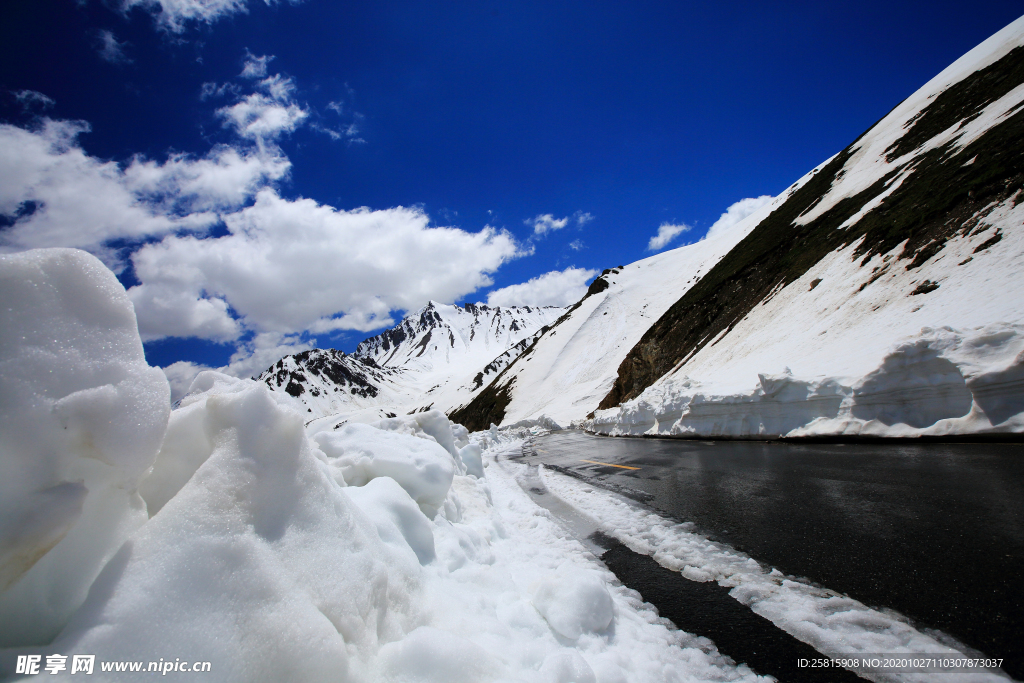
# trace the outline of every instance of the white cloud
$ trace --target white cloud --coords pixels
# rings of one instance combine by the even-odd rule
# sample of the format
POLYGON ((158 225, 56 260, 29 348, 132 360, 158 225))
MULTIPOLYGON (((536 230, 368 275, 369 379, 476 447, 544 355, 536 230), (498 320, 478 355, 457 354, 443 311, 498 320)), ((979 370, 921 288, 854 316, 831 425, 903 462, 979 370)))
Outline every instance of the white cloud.
MULTIPOLYGON (((487 226, 475 233, 449 227, 434 227, 423 210, 412 208, 338 210, 308 199, 283 200, 274 185, 288 174, 291 163, 272 140, 298 126, 307 113, 293 101, 294 82, 284 76, 259 76, 256 92, 219 111, 240 134, 232 145, 217 145, 203 157, 173 153, 161 161, 137 156, 121 163, 92 157, 82 149, 78 137, 89 130, 88 123, 41 118, 29 129, 0 123, 0 213, 9 224, 0 234, 0 252, 50 246, 81 247, 101 256, 116 270, 124 265, 110 243, 137 249, 130 257, 139 284, 129 290, 144 340, 195 337, 236 344, 236 353, 223 371, 244 376, 259 372, 282 356, 314 345, 308 334, 341 330, 367 331, 393 324, 392 313, 418 308, 429 300, 454 301, 493 283, 490 275, 509 260, 529 254, 508 232, 487 226), (226 235, 210 237, 209 228, 219 223, 226 227, 226 235)), ((202 367, 177 363, 167 371, 182 386, 202 367)), ((236 89, 211 84, 203 88, 204 96, 236 95, 236 89)), ((47 104, 48 97, 28 92, 14 95, 24 102, 47 104)))
POLYGON ((198 159, 181 154, 174 154, 163 163, 137 158, 124 170, 125 185, 139 197, 146 199, 153 206, 161 206, 167 211, 192 211, 223 210, 237 208, 254 196, 258 189, 286 176, 291 166, 290 161, 276 148, 256 150, 241 150, 227 146, 218 146, 202 158, 198 159))
POLYGON ((706 237, 713 237, 725 232, 770 202, 773 198, 767 195, 763 195, 758 197, 741 199, 728 207, 726 211, 720 217, 708 230, 706 237))
POLYGON ((260 93, 253 93, 238 103, 218 110, 218 114, 224 119, 224 125, 235 129, 236 133, 242 137, 258 141, 272 141, 284 134, 294 131, 309 114, 301 107, 293 103, 283 103, 260 93))
POLYGON ((685 224, 674 224, 666 222, 659 226, 658 233, 650 238, 647 248, 650 251, 657 251, 662 249, 676 237, 681 234, 690 230, 692 227, 685 224))
POLYGON ((17 101, 27 110, 37 106, 44 110, 51 108, 55 105, 55 101, 51 98, 42 93, 31 90, 21 90, 12 93, 17 101))
POLYGON ((98 51, 102 59, 112 64, 127 64, 133 62, 125 53, 124 48, 127 43, 118 41, 111 30, 100 30, 96 35, 98 51))
MULTIPOLYGON (((248 0, 122 0, 122 9, 127 11, 135 7, 140 7, 156 15, 158 25, 164 30, 176 33, 181 33, 190 22, 210 24, 223 17, 238 13, 247 13, 248 0)), ((268 6, 274 0, 263 0, 268 6)))
POLYGON ((568 245, 573 251, 578 251, 582 250, 585 246, 582 240, 577 239, 572 242, 568 245))
POLYGON ((149 338, 173 334, 223 340, 233 333, 227 307, 234 311, 245 328, 263 332, 329 331, 351 329, 366 331, 393 324, 390 311, 415 309, 430 300, 453 301, 492 283, 489 274, 520 253, 511 235, 488 226, 476 234, 445 227, 429 227, 429 217, 420 210, 401 207, 391 209, 340 211, 307 199, 288 201, 267 188, 259 193, 254 205, 223 217, 230 234, 205 240, 190 236, 167 236, 162 242, 143 246, 132 258, 140 284, 129 291, 138 311, 141 332, 149 338), (174 333, 160 321, 173 318, 174 333))
POLYGON ((571 223, 574 223, 577 227, 581 227, 594 219, 594 216, 588 212, 576 211, 570 216, 559 218, 555 218, 553 214, 540 214, 531 219, 524 220, 525 224, 533 227, 535 235, 542 235, 548 232, 560 230, 564 228, 571 223))
POLYGON ((244 149, 217 147, 201 159, 177 153, 161 163, 137 156, 124 166, 90 156, 78 145, 78 135, 89 130, 87 123, 46 119, 34 131, 0 123, 0 213, 14 220, 14 225, 0 234, 0 250, 58 246, 80 247, 104 256, 110 264, 112 257, 104 252, 104 244, 115 239, 137 240, 182 230, 203 231, 218 219, 214 211, 236 208, 251 199, 259 188, 285 177, 291 164, 276 148, 244 149))
POLYGON ((0 247, 6 250, 54 246, 75 246, 98 252, 107 240, 160 234, 189 225, 189 221, 163 215, 153 210, 132 193, 125 183, 124 171, 116 163, 97 159, 86 154, 77 143, 77 136, 89 130, 88 125, 81 122, 44 120, 38 130, 28 130, 0 123, 0 214, 15 218, 14 225, 0 234, 0 247))
POLYGON ((246 50, 246 58, 240 76, 244 78, 255 79, 266 77, 268 64, 275 59, 275 55, 267 55, 257 56, 246 50))
POLYGON ((179 361, 162 368, 171 388, 171 402, 176 402, 185 396, 193 381, 200 372, 207 370, 213 370, 239 378, 249 378, 256 377, 276 363, 279 359, 316 347, 316 339, 301 340, 299 335, 286 335, 275 333, 260 333, 248 341, 240 344, 230 358, 227 366, 213 367, 188 361, 179 361))
POLYGON ((509 286, 489 292, 487 305, 496 306, 517 306, 521 305, 550 306, 568 306, 582 298, 587 290, 587 281, 597 275, 598 271, 573 267, 569 267, 562 271, 551 271, 531 279, 524 283, 509 286))
POLYGON ((568 217, 557 219, 551 214, 540 214, 532 219, 528 219, 523 223, 533 226, 534 233, 539 235, 551 231, 559 230, 565 227, 569 221, 568 217))

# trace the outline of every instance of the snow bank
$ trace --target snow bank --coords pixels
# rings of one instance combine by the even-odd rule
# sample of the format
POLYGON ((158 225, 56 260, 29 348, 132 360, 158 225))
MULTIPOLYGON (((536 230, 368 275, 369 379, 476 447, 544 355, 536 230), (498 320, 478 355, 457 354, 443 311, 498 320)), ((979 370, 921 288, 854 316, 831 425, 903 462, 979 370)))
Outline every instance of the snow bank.
POLYGON ((46 249, 0 256, 0 406, 0 615, 0 646, 44 643, 53 638, 86 596, 90 584, 123 541, 146 520, 146 507, 135 490, 158 450, 170 412, 168 382, 161 371, 146 364, 132 304, 114 275, 95 257, 73 249, 46 249))
MULTIPOLYGON (((970 655, 970 650, 957 650, 945 635, 941 641, 913 627, 908 620, 893 611, 872 609, 853 599, 828 589, 793 580, 777 570, 764 567, 755 560, 727 545, 711 541, 693 531, 693 525, 673 522, 606 491, 581 485, 577 480, 540 467, 541 481, 550 493, 590 520, 603 532, 615 538, 636 552, 652 556, 661 565, 694 581, 713 581, 731 589, 730 595, 782 629, 826 655, 837 657, 874 653, 947 655, 952 657, 970 655)), ((957 674, 956 680, 974 683, 1005 681, 1005 677, 989 671, 957 674)), ((925 681, 934 679, 934 674, 905 673, 878 677, 874 680, 925 681)))
POLYGON ((691 436, 760 437, 846 435, 889 437, 941 436, 950 434, 1024 432, 1024 325, 997 323, 963 332, 949 327, 926 328, 892 346, 875 369, 860 377, 828 377, 796 378, 788 367, 780 374, 759 374, 757 383, 744 392, 717 393, 712 382, 710 387, 688 377, 667 376, 636 398, 615 409, 597 412, 595 418, 580 424, 593 432, 615 435, 657 434, 691 436))
POLYGON ((420 563, 414 549, 401 539, 423 533, 427 520, 407 521, 419 509, 401 488, 369 490, 359 502, 382 517, 374 522, 335 480, 331 467, 305 436, 301 414, 277 403, 266 388, 246 380, 241 391, 214 393, 200 401, 206 435, 214 449, 179 492, 120 550, 96 581, 85 604, 54 645, 55 651, 97 653, 101 659, 155 659, 168 653, 213 663, 216 680, 261 681, 302 680, 351 680, 384 643, 398 639, 416 625, 420 563), (383 540, 379 529, 388 522, 400 529, 383 540))
MULTIPOLYGON (((508 682, 743 681, 764 680, 718 654, 711 642, 674 630, 602 566, 544 510, 536 506, 494 458, 501 449, 520 449, 523 437, 538 428, 471 433, 436 414, 387 419, 376 426, 354 423, 308 437, 301 412, 259 383, 208 373, 198 378, 172 419, 146 494, 166 498, 158 512, 121 546, 93 583, 87 599, 55 641, 42 647, 5 650, 4 662, 21 653, 91 653, 97 655, 97 681, 124 676, 101 672, 100 661, 210 661, 210 681, 508 682), (456 460, 471 461, 478 457, 480 474, 461 474, 456 460), (424 515, 424 500, 435 514, 424 515)), ((167 672, 171 679, 190 675, 167 672)))

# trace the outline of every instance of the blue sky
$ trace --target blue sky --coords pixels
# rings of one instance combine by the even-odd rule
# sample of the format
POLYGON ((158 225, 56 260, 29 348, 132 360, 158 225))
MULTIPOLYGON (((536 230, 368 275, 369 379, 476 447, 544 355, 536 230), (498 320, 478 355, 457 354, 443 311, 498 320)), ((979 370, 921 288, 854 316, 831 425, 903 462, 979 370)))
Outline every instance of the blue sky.
POLYGON ((0 29, 0 114, 8 157, 0 171, 0 248, 8 251, 41 246, 76 246, 96 252, 132 290, 150 363, 190 368, 228 364, 241 375, 271 363, 276 355, 315 343, 351 351, 359 341, 427 298, 452 301, 554 302, 575 296, 594 271, 644 258, 661 225, 688 226, 663 249, 696 240, 735 202, 778 192, 848 143, 949 63, 1018 16, 1020 3, 866 2, 853 3, 503 2, 266 2, 239 0, 37 0, 5 4, 0 29), (502 290, 540 276, 531 286, 502 290))

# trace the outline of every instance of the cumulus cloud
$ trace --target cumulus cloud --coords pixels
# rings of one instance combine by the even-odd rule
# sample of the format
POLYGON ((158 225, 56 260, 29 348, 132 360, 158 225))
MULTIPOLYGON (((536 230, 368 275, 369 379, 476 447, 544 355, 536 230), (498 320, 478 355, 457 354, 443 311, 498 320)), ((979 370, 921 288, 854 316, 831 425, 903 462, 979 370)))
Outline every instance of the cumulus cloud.
POLYGON ((185 396, 193 380, 201 371, 215 369, 208 366, 194 363, 189 361, 179 361, 162 368, 170 386, 171 392, 171 400, 172 404, 178 401, 185 396))
POLYGON ((223 118, 225 127, 234 128, 239 136, 261 142, 272 141, 284 134, 294 131, 309 113, 296 103, 282 101, 260 93, 253 93, 235 104, 219 109, 218 114, 223 118))
POLYGON ((551 271, 531 279, 524 283, 509 286, 490 292, 488 296, 488 306, 518 306, 522 305, 541 306, 568 306, 582 298, 587 290, 587 281, 597 275, 598 271, 573 267, 560 271, 551 271))
POLYGON ((243 378, 256 377, 283 357, 299 353, 315 347, 317 342, 313 339, 302 340, 298 334, 261 333, 254 336, 251 340, 240 345, 237 350, 231 357, 227 365, 218 370, 233 376, 243 378))
POLYGON ((286 200, 269 188, 258 194, 254 205, 223 217, 230 234, 215 239, 176 235, 143 247, 131 257, 141 284, 128 291, 139 312, 140 331, 149 338, 168 336, 173 326, 176 336, 194 336, 222 340, 230 338, 238 321, 247 329, 266 332, 357 330, 366 331, 393 324, 390 311, 415 309, 430 300, 453 301, 492 282, 488 275, 521 252, 510 234, 488 227, 475 234, 449 227, 431 227, 429 218, 422 210, 402 207, 374 211, 364 208, 344 212, 308 199, 286 200))
POLYGON ((112 31, 108 30, 100 30, 96 35, 96 43, 99 54, 102 59, 112 64, 128 64, 132 61, 125 53, 124 48, 128 43, 118 41, 112 31))
POLYGON ((83 122, 44 120, 38 129, 28 130, 0 123, 0 213, 14 224, 0 234, 0 247, 10 250, 36 247, 73 246, 100 252, 103 244, 112 239, 125 238, 129 239, 169 232, 189 222, 153 211, 126 186, 124 171, 117 163, 97 159, 86 154, 77 143, 77 136, 89 130, 89 126, 83 122))
POLYGON ((585 246, 582 240, 577 239, 572 242, 567 246, 574 251, 579 251, 586 247, 585 246))
POLYGON ((692 227, 685 224, 674 224, 665 222, 661 224, 656 235, 651 237, 647 246, 647 250, 652 251, 657 251, 662 249, 666 246, 679 235, 690 230, 692 227))
POLYGON ((728 207, 726 211, 720 217, 709 229, 706 236, 708 238, 714 237, 727 231, 771 201, 772 197, 767 195, 763 195, 758 197, 741 199, 728 207))
POLYGON ((586 224, 590 222, 594 219, 594 216, 588 212, 577 211, 573 215, 577 226, 581 227, 586 224))
MULTIPOLYGON (((310 335, 345 330, 367 331, 394 324, 393 313, 417 309, 429 300, 454 301, 493 283, 490 275, 509 260, 529 254, 508 232, 487 226, 476 232, 433 225, 425 212, 417 208, 339 210, 308 199, 282 199, 275 185, 288 175, 291 164, 274 140, 299 125, 307 112, 294 101, 295 83, 289 78, 253 67, 252 82, 257 91, 217 111, 238 134, 233 143, 218 145, 202 156, 171 153, 163 161, 137 156, 119 163, 90 156, 78 140, 90 127, 84 122, 37 119, 30 129, 0 123, 0 215, 6 224, 0 235, 0 252, 55 246, 84 248, 102 257, 115 270, 125 266, 124 252, 134 249, 129 259, 139 284, 129 289, 143 340, 196 337, 235 345, 235 354, 222 370, 243 377, 259 372, 285 354, 301 351, 316 343, 310 335), (215 236, 210 233, 213 225, 225 228, 215 236)), ((169 366, 168 373, 180 391, 202 367, 186 363, 169 366)), ((237 95, 235 90, 213 84, 202 90, 206 96, 237 95)), ((25 102, 47 103, 44 95, 14 94, 25 102)))
MULTIPOLYGON (((248 0, 122 0, 122 7, 125 12, 135 7, 139 7, 154 14, 161 29, 175 33, 180 33, 191 23, 212 23, 223 17, 238 13, 246 13, 248 9, 248 0)), ((272 4, 274 0, 263 0, 267 5, 272 4)))
POLYGON ((90 129, 84 122, 45 119, 34 131, 0 123, 0 213, 14 224, 0 235, 0 249, 13 250, 38 247, 71 246, 86 249, 112 260, 103 246, 112 240, 139 240, 182 230, 203 231, 218 219, 213 211, 237 208, 252 198, 258 188, 286 176, 291 164, 276 148, 241 149, 219 146, 201 158, 176 153, 162 163, 137 156, 124 165, 91 157, 79 145, 78 136, 90 129))

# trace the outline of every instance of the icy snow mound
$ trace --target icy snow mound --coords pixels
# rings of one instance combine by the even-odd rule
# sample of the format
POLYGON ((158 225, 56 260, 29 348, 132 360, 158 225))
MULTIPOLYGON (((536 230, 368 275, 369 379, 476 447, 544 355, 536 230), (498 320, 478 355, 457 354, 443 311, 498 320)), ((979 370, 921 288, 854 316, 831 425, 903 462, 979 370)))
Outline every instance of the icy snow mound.
MULTIPOLYGON (((139 485, 139 493, 146 502, 149 516, 155 515, 187 482, 213 451, 212 435, 208 433, 206 421, 206 402, 211 396, 240 393, 251 387, 251 382, 210 370, 199 373, 193 381, 186 395, 171 414, 163 441, 152 468, 139 485)), ((282 406, 298 408, 289 396, 275 392, 271 397, 282 406)))
MULTIPOLYGON (((84 606, 54 645, 55 651, 96 652, 104 659, 137 659, 140 653, 177 652, 212 663, 218 680, 272 681, 291 680, 346 680, 385 642, 402 637, 415 620, 420 560, 409 545, 382 541, 378 526, 352 500, 332 475, 330 466, 305 437, 301 415, 277 403, 267 389, 248 381, 244 390, 207 396, 203 408, 207 436, 214 449, 184 487, 118 553, 99 576, 84 606)), ((402 489, 366 492, 362 504, 387 511, 380 522, 391 523, 389 508, 420 512, 402 489)))
POLYGON ((312 438, 327 457, 338 481, 357 486, 363 486, 379 477, 390 477, 404 489, 431 519, 443 504, 455 473, 455 464, 450 454, 436 442, 397 432, 383 431, 365 424, 347 424, 337 432, 320 432, 312 438))
POLYGON ((1016 432, 1024 431, 1024 325, 999 323, 963 332, 948 327, 925 329, 891 347, 875 369, 860 377, 831 377, 797 378, 788 367, 780 374, 759 374, 757 384, 744 392, 718 393, 692 378, 667 376, 621 407, 597 412, 594 419, 581 424, 591 431, 613 435, 657 434, 682 436, 771 437, 835 436, 907 437, 1016 432))
POLYGON ((0 619, 0 646, 44 643, 53 638, 84 599, 90 584, 124 540, 146 520, 146 507, 135 490, 158 450, 170 412, 168 383, 160 370, 146 364, 132 304, 114 275, 96 257, 74 249, 42 249, 0 256, 0 403, 0 619))
POLYGON ((541 581, 533 595, 532 603, 555 631, 568 640, 576 640, 584 633, 594 633, 604 631, 612 622, 614 615, 613 602, 603 581, 591 572, 582 571, 565 562, 553 573, 548 575, 541 581))
MULTIPOLYGON (((489 447, 485 469, 497 475, 489 480, 455 473, 436 518, 428 519, 406 489, 419 452, 453 464, 453 457, 411 417, 390 423, 390 431, 361 424, 316 436, 341 436, 375 454, 399 460, 404 447, 408 464, 404 486, 390 476, 376 476, 361 486, 346 485, 331 457, 306 436, 302 415, 255 381, 231 381, 213 373, 180 411, 202 426, 205 442, 191 461, 203 460, 186 483, 126 542, 97 578, 84 605, 45 653, 95 653, 99 680, 114 680, 99 671, 99 662, 152 660, 180 655, 212 663, 211 681, 355 681, 421 682, 702 680, 764 680, 719 655, 709 641, 672 630, 628 588, 612 585, 613 576, 494 464, 494 451, 522 444, 513 431, 470 434, 457 425, 446 425, 454 449, 489 447)), ((444 437, 440 420, 428 415, 422 422, 444 437)))

